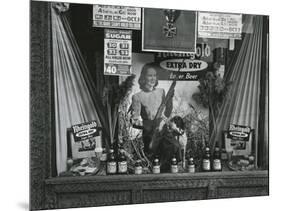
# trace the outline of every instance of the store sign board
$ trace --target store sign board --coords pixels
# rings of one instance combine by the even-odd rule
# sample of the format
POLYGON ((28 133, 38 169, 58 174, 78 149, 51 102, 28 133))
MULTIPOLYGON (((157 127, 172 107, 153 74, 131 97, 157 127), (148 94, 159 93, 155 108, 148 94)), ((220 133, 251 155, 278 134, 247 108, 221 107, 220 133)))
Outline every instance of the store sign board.
POLYGON ((202 12, 198 12, 198 37, 207 38, 228 39, 241 39, 242 27, 242 14, 236 14, 218 13, 202 12))
POLYGON ((132 31, 126 30, 121 30, 105 29, 104 46, 104 74, 107 75, 131 75, 132 71, 132 31))
POLYGON ((72 157, 74 159, 76 159, 95 156, 95 150, 96 146, 100 146, 101 142, 100 128, 98 126, 96 121, 92 121, 88 122, 74 125, 71 127, 73 136, 74 137, 71 141, 71 145, 72 157))
POLYGON ((99 5, 93 5, 93 27, 117 28, 140 30, 141 26, 141 8, 131 7, 121 6, 99 5))

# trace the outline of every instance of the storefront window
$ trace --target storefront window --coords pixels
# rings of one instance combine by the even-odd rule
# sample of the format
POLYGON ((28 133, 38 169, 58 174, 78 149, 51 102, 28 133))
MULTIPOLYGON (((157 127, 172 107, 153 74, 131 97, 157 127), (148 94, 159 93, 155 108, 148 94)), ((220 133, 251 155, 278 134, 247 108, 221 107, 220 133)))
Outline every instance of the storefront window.
POLYGON ((51 10, 51 23, 53 75, 53 91, 55 118, 54 122, 56 169, 58 176, 107 176, 117 174, 157 174, 161 173, 182 174, 217 171, 249 171, 268 168, 268 16, 206 12, 95 5, 86 5, 59 3, 53 3, 51 10))

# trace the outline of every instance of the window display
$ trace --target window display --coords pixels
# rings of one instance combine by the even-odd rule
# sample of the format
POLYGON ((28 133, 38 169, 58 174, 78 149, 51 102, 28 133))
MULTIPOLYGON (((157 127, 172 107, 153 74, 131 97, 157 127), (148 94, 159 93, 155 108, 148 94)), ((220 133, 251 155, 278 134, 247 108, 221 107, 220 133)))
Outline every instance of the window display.
MULTIPOLYGON (((108 5, 93 5, 53 2, 32 2, 31 29, 40 31, 47 27, 46 33, 36 37, 37 32, 33 30, 31 39, 45 39, 45 50, 39 51, 32 45, 31 50, 47 59, 49 65, 44 72, 37 72, 31 68, 31 76, 35 80, 45 80, 49 103, 31 112, 31 119, 41 121, 40 110, 46 112, 48 128, 35 130, 34 124, 31 134, 31 159, 35 161, 30 165, 39 166, 36 159, 36 140, 40 139, 39 130, 49 135, 43 138, 47 146, 43 160, 47 158, 45 170, 37 170, 44 188, 35 189, 36 171, 31 170, 33 192, 43 191, 47 198, 40 206, 32 201, 34 209, 56 208, 154 202, 161 201, 156 192, 163 189, 168 201, 210 198, 235 197, 235 192, 228 195, 223 192, 208 190, 208 194, 196 192, 193 196, 184 194, 184 191, 201 186, 198 182, 190 183, 188 179, 200 178, 204 188, 221 184, 223 188, 227 187, 229 179, 233 179, 233 188, 239 187, 246 196, 261 194, 268 195, 268 35, 268 16, 241 14, 142 8, 108 5), (251 177, 264 178, 262 185, 257 178, 257 186, 265 188, 258 192, 235 183, 235 177, 243 174, 245 181, 251 177), (81 205, 78 197, 93 195, 93 201, 81 205), (60 190, 58 186, 65 187, 77 184, 77 190, 60 190), (43 14, 47 16, 42 25, 38 25, 36 18, 43 14), (115 199, 114 191, 123 192, 119 201, 115 199), (170 198, 169 191, 178 191, 175 198, 170 198), (96 195, 99 190, 106 197, 100 198, 96 195), (108 185, 95 187, 97 181, 108 185), (166 188, 159 183, 168 180, 166 188), (116 185, 116 178, 122 181, 120 186, 116 185), (138 184, 132 192, 133 182, 138 184), (217 183, 219 177, 225 182, 217 183), (152 185, 150 190, 145 182, 152 185), (177 181, 183 183, 180 188, 177 181)), ((42 94, 36 88, 41 83, 35 83, 31 79, 31 105, 35 104, 42 94)), ((32 67, 36 68, 36 59, 31 56, 32 67)), ((35 199, 32 193, 30 198, 35 199)))

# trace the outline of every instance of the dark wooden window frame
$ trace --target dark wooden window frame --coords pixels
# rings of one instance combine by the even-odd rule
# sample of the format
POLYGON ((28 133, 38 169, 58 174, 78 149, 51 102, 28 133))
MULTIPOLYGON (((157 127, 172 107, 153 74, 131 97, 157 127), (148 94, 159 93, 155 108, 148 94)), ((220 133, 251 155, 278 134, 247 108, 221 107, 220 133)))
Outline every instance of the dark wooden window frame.
POLYGON ((127 175, 123 176, 117 175, 112 176, 78 177, 54 177, 55 161, 55 149, 54 136, 52 86, 51 36, 50 3, 46 2, 35 2, 31 1, 30 56, 31 61, 30 78, 30 210, 76 207, 95 206, 122 204, 150 203, 155 202, 205 199, 216 198, 239 197, 269 195, 268 170, 243 172, 197 173, 193 175, 187 174, 181 174, 173 175, 169 174, 153 175, 127 175))

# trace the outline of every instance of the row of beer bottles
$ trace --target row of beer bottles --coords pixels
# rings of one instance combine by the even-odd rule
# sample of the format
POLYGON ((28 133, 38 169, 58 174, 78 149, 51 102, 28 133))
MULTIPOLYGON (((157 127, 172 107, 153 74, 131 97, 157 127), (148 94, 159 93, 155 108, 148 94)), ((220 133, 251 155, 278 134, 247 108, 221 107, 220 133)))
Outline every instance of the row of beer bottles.
POLYGON ((128 170, 128 167, 126 157, 124 154, 124 152, 123 148, 120 148, 118 151, 118 156, 116 156, 114 151, 113 148, 111 148, 108 155, 107 162, 106 166, 107 174, 127 174, 128 170))
MULTIPOLYGON (((107 174, 127 174, 128 172, 128 166, 125 154, 123 148, 118 149, 118 155, 116 156, 112 147, 108 156, 106 170, 107 168, 107 174)), ((210 148, 206 145, 204 152, 204 154, 202 160, 202 171, 206 172, 209 171, 221 171, 222 169, 221 158, 219 147, 216 147, 212 158, 211 160, 210 148)), ((156 173, 160 173, 160 161, 158 157, 156 156, 153 161, 152 172, 158 174, 156 173)), ((178 163, 175 156, 172 157, 170 166, 171 168, 171 173, 177 173, 178 171, 178 163)), ((192 173, 195 172, 195 164, 193 158, 191 157, 188 161, 188 172, 192 173)), ((140 162, 136 162, 136 168, 138 169, 141 167, 140 162)), ((139 170, 136 171, 140 172, 139 170)))
POLYGON ((222 170, 221 155, 220 150, 218 146, 215 147, 215 149, 212 159, 211 156, 210 149, 207 145, 205 148, 204 154, 202 160, 202 171, 206 172, 209 171, 220 171, 222 170))

